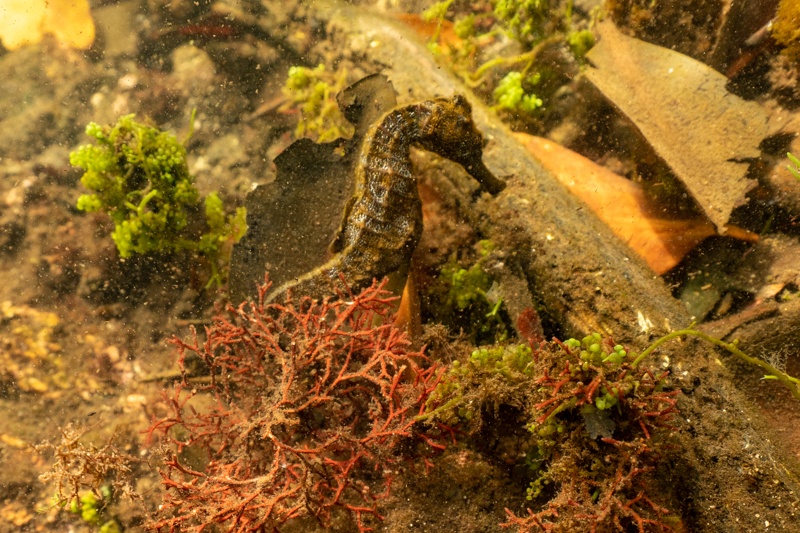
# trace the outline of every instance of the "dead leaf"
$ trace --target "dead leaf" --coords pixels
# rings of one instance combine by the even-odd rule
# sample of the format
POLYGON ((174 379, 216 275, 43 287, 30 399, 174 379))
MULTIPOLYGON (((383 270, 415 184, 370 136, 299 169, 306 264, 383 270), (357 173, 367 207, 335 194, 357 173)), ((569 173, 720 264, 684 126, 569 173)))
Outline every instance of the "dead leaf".
POLYGON ((704 64, 676 52, 625 36, 609 22, 599 26, 601 39, 587 56, 595 68, 586 69, 586 77, 632 121, 656 152, 673 171, 716 227, 721 228, 727 223, 732 209, 746 202, 745 194, 755 185, 755 181, 746 179, 747 163, 743 161, 760 156, 759 144, 767 132, 767 116, 758 104, 746 101, 726 91, 727 78, 704 64))
MULTIPOLYGON (((713 224, 708 219, 666 219, 662 210, 647 197, 641 187, 582 156, 549 140, 521 133, 515 133, 517 138, 553 175, 584 203, 646 262, 653 271, 660 275, 674 267, 685 255, 706 238, 717 233, 713 224)), ((726 235, 751 242, 758 241, 758 235, 734 226, 726 226, 726 235)))
POLYGON ((52 34, 64 46, 81 49, 88 49, 94 43, 95 29, 88 0, 3 0, 0 6, 0 40, 9 51, 40 41, 44 34, 52 34))

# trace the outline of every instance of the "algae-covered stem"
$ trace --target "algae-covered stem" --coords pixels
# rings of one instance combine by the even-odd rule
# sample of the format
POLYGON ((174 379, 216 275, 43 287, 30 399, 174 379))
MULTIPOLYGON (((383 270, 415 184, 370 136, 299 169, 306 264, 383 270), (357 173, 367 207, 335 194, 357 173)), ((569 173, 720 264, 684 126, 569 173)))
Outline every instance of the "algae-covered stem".
POLYGON ((800 380, 783 372, 761 359, 747 355, 738 348, 737 340, 729 343, 690 327, 667 334, 653 342, 650 346, 638 355, 630 365, 636 367, 659 346, 667 341, 687 335, 694 336, 721 347, 733 354, 745 362, 762 368, 767 374, 764 378, 777 380, 787 387, 795 398, 800 399, 800 380))
POLYGON ((405 268, 419 240, 422 229, 422 209, 410 158, 411 145, 416 145, 458 163, 491 194, 498 194, 506 184, 494 176, 482 162, 483 137, 472 120, 470 105, 462 95, 456 95, 451 98, 437 98, 393 109, 381 118, 370 130, 364 140, 355 171, 355 192, 346 205, 341 226, 331 248, 336 255, 324 265, 278 288, 268 297, 269 302, 280 299, 290 291, 299 296, 323 297, 351 291, 355 293, 367 287, 375 278, 379 279, 392 272, 405 268))

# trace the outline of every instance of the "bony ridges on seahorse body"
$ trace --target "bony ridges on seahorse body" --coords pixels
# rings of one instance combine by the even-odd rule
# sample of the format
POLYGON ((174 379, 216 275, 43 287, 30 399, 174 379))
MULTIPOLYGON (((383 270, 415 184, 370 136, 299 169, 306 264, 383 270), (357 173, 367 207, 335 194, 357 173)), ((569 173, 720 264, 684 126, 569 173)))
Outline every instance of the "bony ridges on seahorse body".
POLYGON ((331 247, 335 256, 320 267, 279 287, 269 295, 268 300, 273 301, 283 298, 289 290, 296 296, 309 296, 319 299, 347 289, 357 292, 369 285, 375 277, 379 279, 407 265, 420 237, 422 229, 422 213, 420 200, 410 158, 410 147, 416 145, 458 163, 491 194, 498 194, 506 184, 494 176, 485 166, 482 160, 483 138, 473 122, 469 103, 462 95, 456 95, 451 98, 438 98, 396 108, 384 115, 370 130, 364 139, 355 172, 355 192, 346 205, 340 229, 331 247))

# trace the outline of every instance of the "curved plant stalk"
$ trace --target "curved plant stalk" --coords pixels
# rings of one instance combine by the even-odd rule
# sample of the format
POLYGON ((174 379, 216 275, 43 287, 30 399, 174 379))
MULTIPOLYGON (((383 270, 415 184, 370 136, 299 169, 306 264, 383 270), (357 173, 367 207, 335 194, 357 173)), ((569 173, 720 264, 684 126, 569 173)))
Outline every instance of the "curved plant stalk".
POLYGON ((478 67, 474 73, 469 76, 469 80, 472 87, 476 87, 485 81, 485 76, 488 71, 503 66, 513 66, 521 63, 525 63, 525 67, 521 71, 524 76, 529 72, 533 65, 535 60, 542 50, 549 45, 562 41, 564 38, 563 34, 558 33, 544 39, 535 45, 531 50, 515 56, 503 56, 488 60, 478 67))
POLYGON ((711 336, 690 326, 689 328, 676 331, 668 334, 658 339, 635 358, 631 365, 635 367, 656 349, 660 345, 670 340, 687 335, 691 335, 721 347, 745 362, 762 368, 767 374, 764 379, 778 380, 786 387, 787 387, 795 398, 800 400, 800 379, 788 375, 762 359, 750 356, 741 351, 738 347, 738 341, 735 340, 729 343, 711 336))
POLYGON ((787 156, 792 164, 787 166, 787 168, 796 179, 800 180, 800 159, 799 159, 791 153, 787 152, 787 156))

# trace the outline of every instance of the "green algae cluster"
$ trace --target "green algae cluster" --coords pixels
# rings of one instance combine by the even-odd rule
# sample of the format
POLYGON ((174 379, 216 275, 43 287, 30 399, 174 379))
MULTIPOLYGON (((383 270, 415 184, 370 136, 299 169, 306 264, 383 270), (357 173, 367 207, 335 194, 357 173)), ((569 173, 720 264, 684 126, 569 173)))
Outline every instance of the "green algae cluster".
POLYGON ((453 257, 440 271, 432 300, 437 302, 432 311, 435 319, 454 331, 461 331, 477 345, 501 342, 507 339, 511 330, 510 319, 503 305, 502 299, 494 293, 495 280, 487 270, 487 263, 495 246, 490 240, 481 240, 477 246, 477 259, 467 266, 461 264, 453 257))
POLYGON ((116 519, 107 517, 107 511, 106 507, 112 496, 111 490, 109 486, 105 485, 100 488, 102 499, 99 499, 92 490, 84 493, 78 498, 73 499, 70 503, 69 510, 72 514, 80 515, 81 519, 87 524, 96 528, 98 533, 121 533, 122 529, 116 519))
MULTIPOLYGON (((542 99, 531 93, 526 93, 525 87, 523 87, 523 76, 521 72, 515 71, 511 71, 500 81, 492 93, 496 103, 494 109, 502 109, 510 111, 520 110, 526 112, 531 113, 543 105, 542 99)), ((536 74, 526 81, 526 85, 536 85, 540 77, 536 74)))
POLYGON ((314 68, 294 66, 289 69, 288 76, 282 91, 289 101, 280 109, 299 113, 299 118, 295 133, 296 138, 308 137, 319 143, 331 142, 339 138, 351 138, 354 132, 354 127, 343 115, 336 100, 336 95, 345 88, 347 79, 346 71, 334 72, 327 70, 323 63, 314 68))
POLYGON ((553 2, 545 0, 492 0, 486 4, 467 3, 462 0, 442 0, 429 7, 422 15, 423 20, 438 23, 429 47, 434 53, 446 55, 454 71, 473 87, 485 86, 493 102, 493 109, 511 117, 528 120, 537 115, 560 83, 557 79, 564 76, 538 59, 547 47, 561 46, 570 50, 577 65, 582 64, 586 54, 595 42, 594 34, 588 26, 592 24, 596 14, 591 15, 591 20, 582 20, 573 14, 573 1, 553 2), (516 55, 496 56, 491 51, 491 45, 503 39, 516 41, 519 51, 516 55), (439 41, 442 35, 445 19, 451 19, 453 31, 460 41, 442 46, 439 41))
POLYGON ((667 372, 633 366, 636 356, 608 338, 595 333, 580 339, 542 343, 534 350, 526 345, 501 345, 476 349, 467 358, 452 362, 428 400, 426 411, 419 419, 459 428, 474 443, 497 442, 491 450, 499 461, 519 463, 518 474, 527 478, 526 499, 533 502, 533 508, 543 510, 519 517, 510 512, 509 524, 531 527, 544 521, 565 525, 581 516, 594 517, 599 531, 621 519, 636 516, 659 523, 669 519, 663 506, 656 512, 644 504, 625 509, 624 502, 634 502, 633 478, 638 483, 657 468, 669 436, 670 420, 675 413, 678 391, 671 388, 667 372), (625 479, 621 472, 635 472, 625 479))
POLYGON ((246 210, 238 207, 233 214, 227 216, 221 198, 214 192, 201 199, 187 166, 185 146, 172 134, 136 121, 133 114, 121 117, 115 125, 106 127, 93 122, 86 127, 86 134, 95 140, 94 144, 83 145, 70 154, 70 163, 85 170, 80 182, 90 191, 77 199, 77 209, 87 212, 103 212, 110 216, 115 226, 112 237, 122 259, 137 254, 150 254, 186 250, 198 253, 208 259, 212 270, 211 282, 222 284, 221 266, 226 263, 225 245, 239 240, 246 231, 246 210), (201 212, 205 214, 203 228, 201 212))

